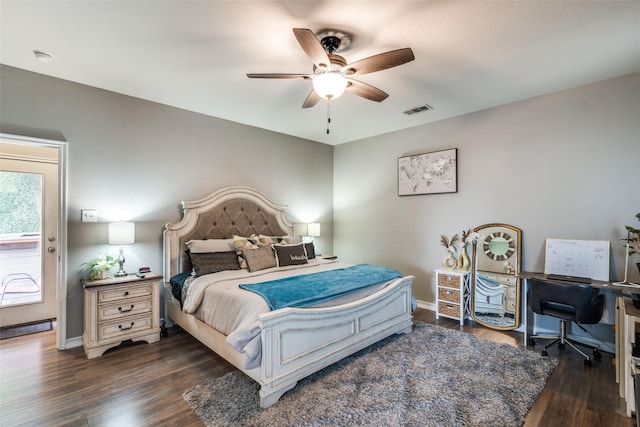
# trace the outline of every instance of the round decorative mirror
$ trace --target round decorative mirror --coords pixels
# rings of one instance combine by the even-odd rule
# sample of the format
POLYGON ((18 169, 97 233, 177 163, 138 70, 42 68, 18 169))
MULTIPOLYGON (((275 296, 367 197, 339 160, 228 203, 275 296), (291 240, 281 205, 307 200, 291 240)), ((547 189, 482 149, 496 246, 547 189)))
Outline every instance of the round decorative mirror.
POLYGON ((518 328, 520 324, 520 281, 518 277, 521 267, 521 229, 505 224, 485 224, 474 229, 480 236, 473 248, 472 262, 471 315, 474 320, 485 326, 496 329, 509 330, 518 328))

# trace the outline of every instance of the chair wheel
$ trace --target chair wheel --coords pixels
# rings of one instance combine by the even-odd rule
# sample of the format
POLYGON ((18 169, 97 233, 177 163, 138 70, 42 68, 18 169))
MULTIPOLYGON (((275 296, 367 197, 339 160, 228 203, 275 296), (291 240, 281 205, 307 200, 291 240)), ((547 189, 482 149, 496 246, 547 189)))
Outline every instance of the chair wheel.
POLYGON ((548 356, 548 352, 545 350, 544 349, 541 353, 542 356, 548 356))
POLYGON ((584 365, 587 367, 592 367, 592 363, 590 359, 585 359, 584 361, 584 365))
POLYGON ((598 349, 594 349, 593 352, 594 357, 599 360, 602 356, 598 349))
POLYGON ((529 338, 528 340, 528 344, 531 346, 535 346, 535 340, 533 338, 529 338))

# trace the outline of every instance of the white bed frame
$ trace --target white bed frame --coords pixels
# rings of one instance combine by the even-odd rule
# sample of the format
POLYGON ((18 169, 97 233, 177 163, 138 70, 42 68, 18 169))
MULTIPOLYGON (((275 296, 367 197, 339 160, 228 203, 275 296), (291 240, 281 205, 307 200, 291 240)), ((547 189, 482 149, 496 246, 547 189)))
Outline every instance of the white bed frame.
MULTIPOLYGON (((171 292, 170 278, 181 271, 186 240, 193 238, 192 232, 197 227, 203 228, 198 222, 199 217, 220 208, 233 199, 243 199, 255 203, 262 212, 278 223, 282 234, 293 235, 293 227, 284 217, 285 206, 277 205, 259 191, 246 187, 230 187, 217 191, 203 199, 192 202, 183 202, 183 217, 179 222, 166 224, 164 234, 165 320, 168 326, 175 323, 240 370, 260 384, 260 406, 265 408, 277 402, 284 393, 294 387, 299 380, 380 340, 396 333, 409 333, 412 329, 411 300, 411 287, 414 276, 405 276, 383 289, 361 300, 328 308, 283 308, 259 316, 262 345, 262 361, 258 368, 244 369, 245 357, 226 343, 226 336, 217 331, 195 317, 181 311, 179 302, 174 299, 171 292)), ((208 238, 229 238, 218 230, 208 238)))

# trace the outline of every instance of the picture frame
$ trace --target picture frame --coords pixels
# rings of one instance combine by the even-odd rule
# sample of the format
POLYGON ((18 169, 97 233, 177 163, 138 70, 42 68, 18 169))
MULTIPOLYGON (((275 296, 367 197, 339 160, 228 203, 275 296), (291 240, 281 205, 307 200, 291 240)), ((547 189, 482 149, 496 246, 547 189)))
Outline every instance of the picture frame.
POLYGON ((453 193, 457 193, 457 148, 453 148, 439 151, 404 156, 398 158, 398 195, 402 196, 432 194, 453 193))

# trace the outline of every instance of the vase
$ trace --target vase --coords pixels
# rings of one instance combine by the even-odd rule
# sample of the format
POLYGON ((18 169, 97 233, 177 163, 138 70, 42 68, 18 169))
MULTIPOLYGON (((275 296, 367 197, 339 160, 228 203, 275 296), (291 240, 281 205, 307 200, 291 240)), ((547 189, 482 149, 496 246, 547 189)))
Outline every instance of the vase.
POLYGON ((443 260, 443 267, 446 269, 455 269, 457 266, 458 261, 456 259, 452 254, 453 253, 449 253, 447 257, 443 260))
POLYGON ((102 270, 100 271, 99 271, 96 277, 96 279, 101 280, 106 279, 110 277, 110 275, 108 270, 102 270))
POLYGON ((457 267, 458 269, 468 271, 470 267, 470 261, 466 251, 463 251, 458 259, 457 263, 457 267))

